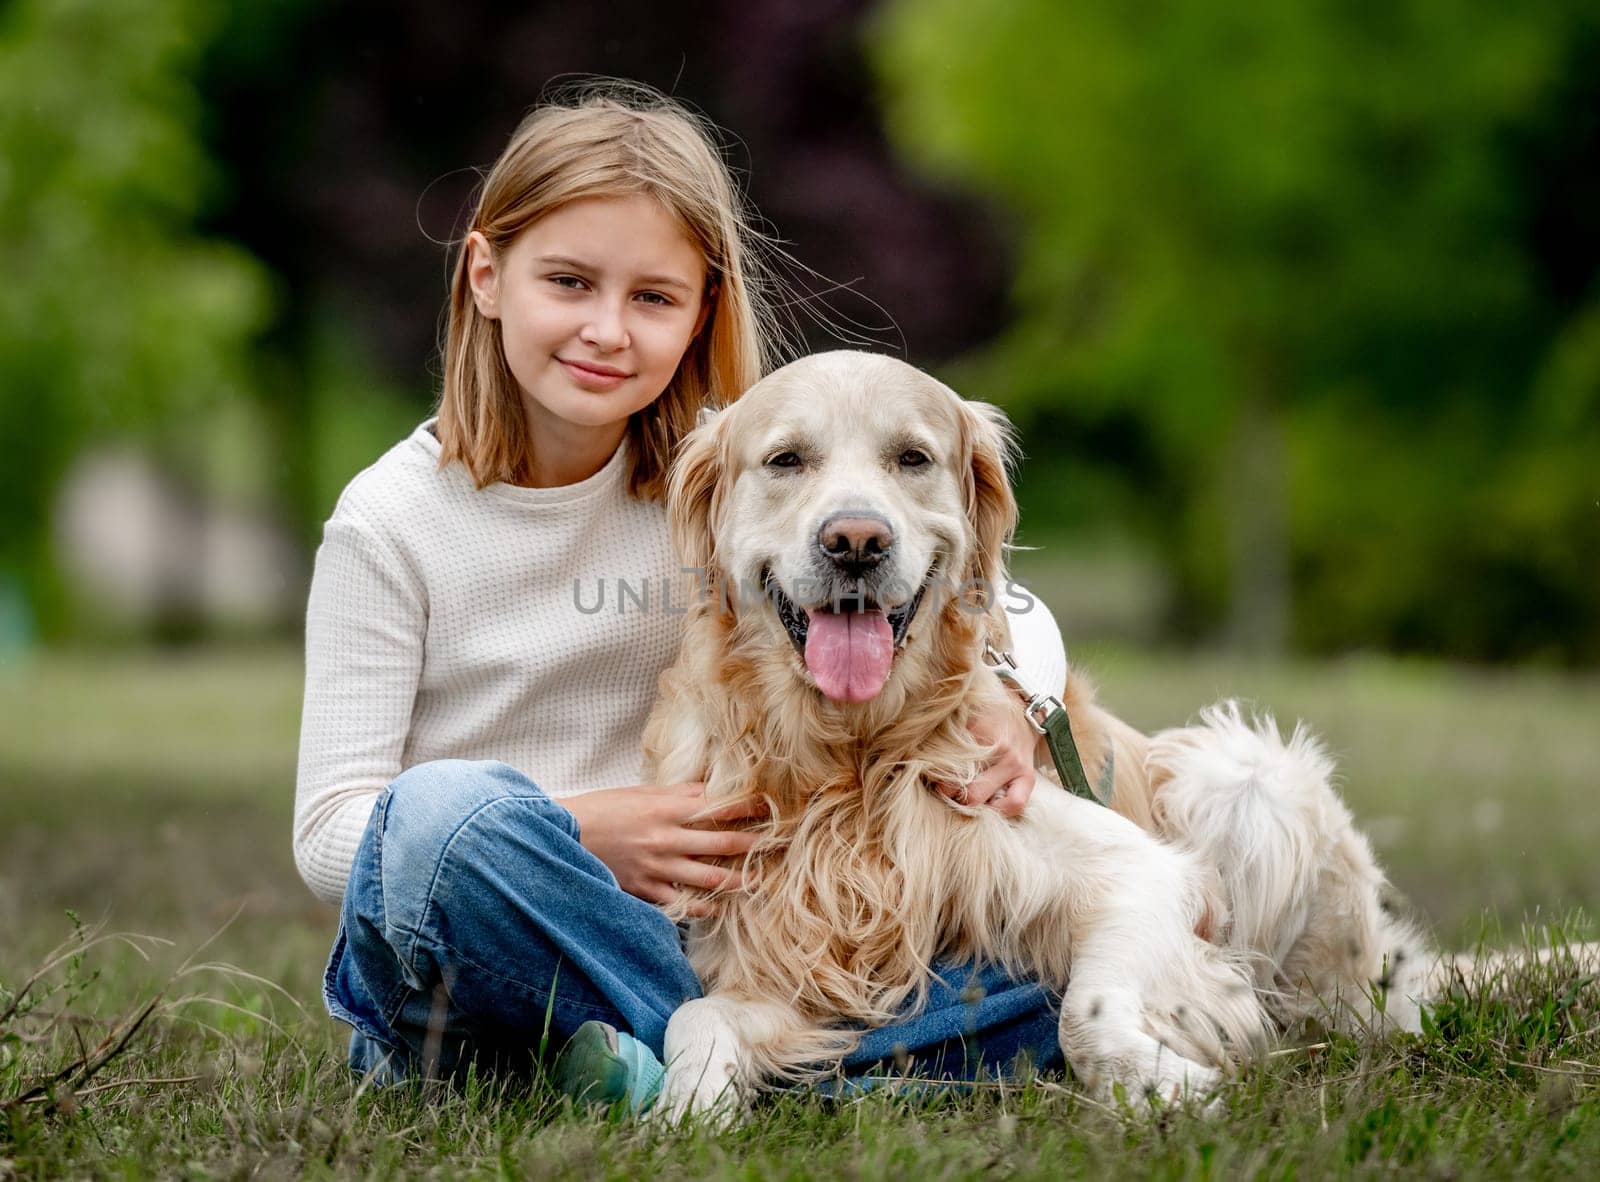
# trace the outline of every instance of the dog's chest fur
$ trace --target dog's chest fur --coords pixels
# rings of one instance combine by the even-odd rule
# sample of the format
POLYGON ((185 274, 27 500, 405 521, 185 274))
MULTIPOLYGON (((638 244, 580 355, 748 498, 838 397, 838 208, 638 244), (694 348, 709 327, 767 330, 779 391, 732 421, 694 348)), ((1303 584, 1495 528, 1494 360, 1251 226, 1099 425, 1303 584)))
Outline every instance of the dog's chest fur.
POLYGON ((992 846, 1015 836, 991 809, 959 810, 932 788, 932 783, 965 784, 976 774, 986 754, 966 728, 973 712, 990 707, 1006 693, 974 659, 983 622, 946 605, 930 649, 915 655, 877 700, 853 711, 837 711, 814 693, 784 692, 793 679, 790 653, 742 640, 726 618, 692 615, 679 664, 662 682, 664 709, 655 722, 655 766, 682 772, 696 761, 665 754, 690 744, 703 753, 709 795, 722 799, 763 798, 770 808, 761 840, 743 864, 748 887, 708 897, 715 913, 692 926, 689 955, 707 990, 783 999, 812 1019, 869 1025, 891 1020, 912 994, 926 986, 934 958, 994 949, 1006 889, 994 876, 1007 863, 992 846))
MULTIPOLYGON (((864 775, 842 764, 822 790, 813 789, 804 808, 772 820, 767 835, 744 862, 747 889, 716 898, 717 914, 697 928, 689 953, 707 988, 794 998, 803 1013, 869 1022, 891 1016, 927 978, 932 961, 942 953, 960 954, 969 943, 950 895, 956 876, 926 872, 906 873, 903 859, 910 848, 926 851, 936 833, 976 824, 937 799, 919 774, 864 775), (907 826, 919 830, 917 841, 908 840, 907 826)), ((935 847, 952 847, 949 838, 934 838, 935 847)))

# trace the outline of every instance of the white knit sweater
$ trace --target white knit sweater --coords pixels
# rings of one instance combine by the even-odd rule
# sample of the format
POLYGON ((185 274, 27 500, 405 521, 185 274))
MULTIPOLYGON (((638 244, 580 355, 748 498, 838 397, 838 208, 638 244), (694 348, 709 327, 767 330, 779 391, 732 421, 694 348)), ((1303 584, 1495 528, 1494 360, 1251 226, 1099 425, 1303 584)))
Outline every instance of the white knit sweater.
MULTIPOLYGON (((536 490, 497 483, 477 491, 461 464, 439 469, 440 446, 429 421, 354 479, 339 499, 317 554, 307 611, 306 676, 294 824, 294 855, 301 875, 319 899, 340 902, 354 855, 378 793, 404 769, 446 757, 501 760, 523 771, 553 798, 640 782, 641 737, 661 672, 675 659, 693 579, 679 571, 661 505, 634 500, 626 490, 626 445, 595 475, 574 485, 536 490)), ((1042 685, 1061 686, 1067 663, 1054 621, 1040 608, 1011 618, 1020 662, 1042 685)))

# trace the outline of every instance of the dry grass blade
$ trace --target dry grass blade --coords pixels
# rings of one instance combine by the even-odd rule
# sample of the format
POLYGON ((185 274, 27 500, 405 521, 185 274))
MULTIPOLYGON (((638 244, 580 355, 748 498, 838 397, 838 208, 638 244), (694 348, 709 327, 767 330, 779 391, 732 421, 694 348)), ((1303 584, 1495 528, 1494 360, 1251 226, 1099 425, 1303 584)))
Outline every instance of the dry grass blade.
MULTIPOLYGON (((78 1041, 77 1054, 60 1068, 30 1081, 21 1093, 0 1100, 0 1112, 20 1109, 24 1106, 43 1105, 45 1113, 76 1110, 79 1097, 140 1082, 136 1080, 117 1081, 90 1087, 83 1086, 126 1050, 136 1035, 158 1010, 167 1017, 184 1005, 202 1001, 245 1014, 284 1034, 283 1028, 275 1021, 221 999, 193 995, 167 1001, 166 991, 177 978, 195 972, 233 972, 263 986, 278 987, 265 979, 221 963, 195 964, 195 958, 238 918, 238 911, 198 946, 168 978, 165 985, 136 1008, 123 1015, 94 1047, 85 1046, 81 1024, 71 1024, 72 1034, 78 1041)), ((143 944, 172 946, 173 941, 123 932, 100 934, 103 923, 87 928, 78 925, 71 935, 50 951, 12 997, 0 1019, 0 1029, 33 1008, 23 1009, 27 998, 51 974, 100 944, 115 942, 127 945, 148 961, 150 955, 143 944)), ((194 1077, 148 1081, 154 1083, 191 1082, 194 1077)), ((69 1015, 63 1014, 51 1017, 51 1026, 69 1015)))
MULTIPOLYGON (((74 1100, 97 1093, 124 1087, 139 1086, 153 1087, 185 1084, 202 1081, 207 1077, 200 1075, 162 1078, 137 1078, 109 1081, 83 1088, 71 1088, 71 1094, 74 1100)), ((36 1095, 25 1100, 19 1100, 15 1103, 30 1103, 34 1104, 47 1103, 49 1098, 42 1095, 36 1095)))
POLYGON ((16 1017, 23 1003, 35 986, 68 961, 101 944, 114 942, 125 944, 148 961, 149 953, 139 942, 145 941, 153 945, 172 946, 173 941, 163 938, 127 932, 99 933, 104 925, 103 921, 89 928, 78 928, 46 955, 44 961, 21 985, 0 1017, 0 1029, 16 1017))
POLYGON ((59 1085, 70 1095, 76 1095, 80 1086, 125 1050, 131 1040, 161 1002, 162 994, 153 997, 131 1018, 126 1018, 93 1050, 83 1054, 50 1076, 19 1095, 0 1102, 0 1110, 19 1107, 23 1104, 42 1100, 47 1103, 47 1112, 56 1107, 57 1101, 48 1097, 59 1085))

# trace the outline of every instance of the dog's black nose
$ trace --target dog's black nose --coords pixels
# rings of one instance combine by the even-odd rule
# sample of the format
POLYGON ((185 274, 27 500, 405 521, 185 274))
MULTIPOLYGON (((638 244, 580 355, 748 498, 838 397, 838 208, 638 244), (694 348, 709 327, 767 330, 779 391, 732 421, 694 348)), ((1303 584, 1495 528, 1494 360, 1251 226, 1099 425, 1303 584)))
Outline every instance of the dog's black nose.
POLYGON ((893 531, 888 521, 880 516, 854 513, 839 513, 824 522, 817 535, 817 546, 827 558, 848 574, 858 576, 874 568, 887 556, 894 543, 893 531))

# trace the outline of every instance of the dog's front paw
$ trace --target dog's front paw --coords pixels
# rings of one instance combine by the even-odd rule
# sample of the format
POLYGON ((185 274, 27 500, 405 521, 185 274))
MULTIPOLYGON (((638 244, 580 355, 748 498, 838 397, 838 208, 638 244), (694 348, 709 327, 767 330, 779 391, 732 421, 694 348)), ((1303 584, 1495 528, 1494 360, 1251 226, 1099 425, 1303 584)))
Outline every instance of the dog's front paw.
POLYGON ((674 1125, 690 1122, 719 1132, 740 1123, 746 1113, 746 1106, 733 1078, 733 1071, 715 1072, 709 1063, 696 1070, 674 1065, 669 1067, 658 1096, 646 1115, 651 1122, 674 1125))
POLYGON ((1123 1070, 1074 1063, 1074 1075, 1092 1096, 1107 1103, 1128 1104, 1139 1110, 1158 1110, 1176 1105, 1191 1104, 1209 1112, 1218 1104, 1217 1092, 1224 1078, 1221 1072, 1182 1057, 1163 1048, 1159 1058, 1135 1068, 1127 1062, 1119 1065, 1123 1070))
POLYGON ((1224 1078, 1222 1071, 1197 1061, 1175 1047, 1174 1040, 1155 1037, 1145 1029, 1148 1010, 1134 997, 1106 994, 1087 999, 1069 996, 1061 1017, 1061 1046, 1076 1077, 1091 1094, 1102 1100, 1152 1108, 1197 1103, 1208 1108, 1224 1078))
POLYGON ((1218 1102, 1218 1091, 1224 1078, 1220 1071, 1200 1064, 1169 1051, 1158 1060, 1153 1077, 1142 1081, 1142 1095, 1146 1104, 1152 1108, 1192 1103, 1204 1110, 1213 1110, 1218 1102))

